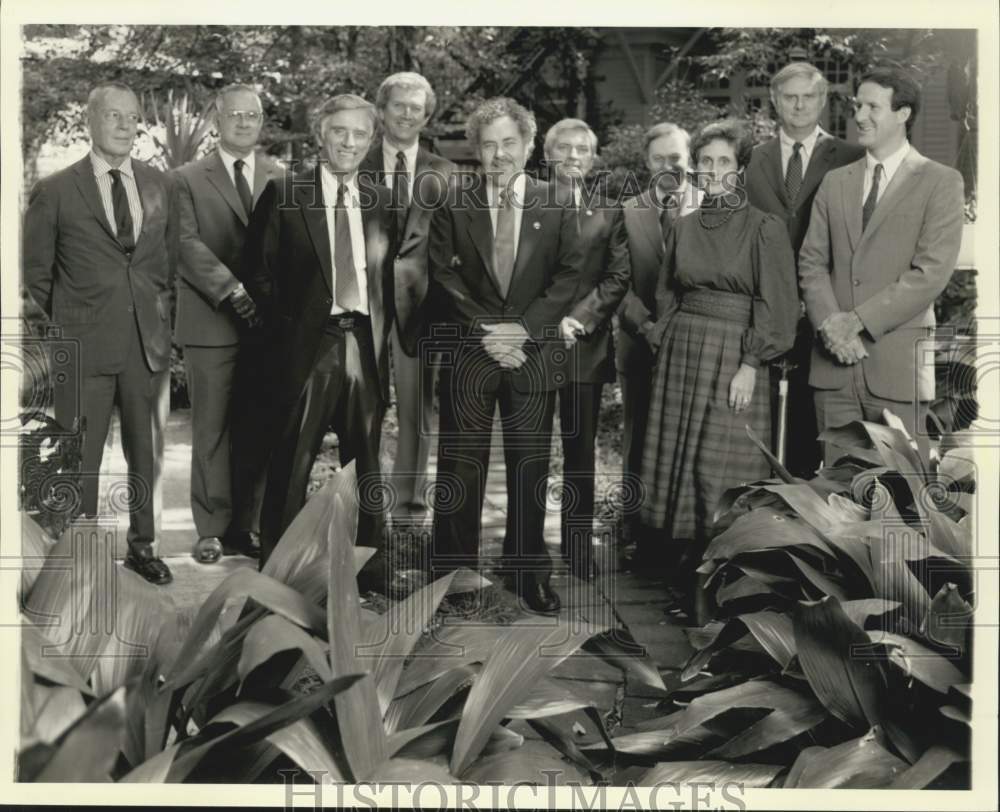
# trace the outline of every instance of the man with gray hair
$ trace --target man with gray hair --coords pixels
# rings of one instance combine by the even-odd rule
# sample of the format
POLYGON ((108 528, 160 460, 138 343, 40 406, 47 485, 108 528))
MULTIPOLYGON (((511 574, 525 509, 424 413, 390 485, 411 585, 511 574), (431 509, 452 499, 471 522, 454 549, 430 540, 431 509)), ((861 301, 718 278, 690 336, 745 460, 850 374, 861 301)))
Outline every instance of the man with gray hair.
MULTIPOLYGON (((828 81, 814 65, 794 61, 778 71, 771 80, 770 96, 779 124, 778 135, 756 147, 746 171, 746 188, 750 203, 761 210, 778 215, 786 222, 796 261, 808 227, 811 207, 820 184, 827 172, 856 161, 865 151, 827 133, 818 125, 827 101, 828 81)), ((795 346, 787 358, 796 366, 789 374, 787 466, 793 474, 808 478, 819 465, 820 453, 816 437, 815 407, 808 380, 812 333, 807 320, 802 317, 795 346)), ((777 388, 779 373, 772 367, 772 388, 777 388)))
POLYGON ((397 520, 421 520, 427 509, 427 469, 431 440, 434 433, 433 408, 436 368, 425 359, 426 342, 421 342, 430 327, 428 292, 427 239, 433 210, 445 201, 448 180, 455 165, 420 145, 419 137, 436 108, 436 97, 430 83, 418 73, 402 72, 387 77, 377 90, 375 107, 382 126, 382 137, 376 140, 358 171, 389 187, 395 219, 396 243, 393 249, 394 300, 396 315, 389 335, 398 422, 398 445, 390 482, 395 504, 392 512, 397 520))
MULTIPOLYGON (((370 146, 376 128, 376 107, 354 94, 331 97, 315 114, 313 129, 322 154, 316 167, 268 183, 253 211, 248 234, 246 288, 263 320, 272 325, 279 363, 275 381, 276 440, 269 466, 261 517, 262 562, 268 556, 305 501, 310 472, 327 430, 337 432, 341 464, 355 461, 360 498, 357 544, 381 547, 383 526, 379 458, 382 419, 389 395, 388 335, 395 311, 391 297, 393 228, 387 188, 373 184, 357 171, 370 146)), ((367 588, 384 590, 382 556, 376 556, 360 577, 367 588)))
POLYGON ((258 377, 266 343, 252 299, 241 282, 244 243, 250 215, 267 182, 285 173, 277 163, 255 150, 264 122, 261 100, 252 85, 231 84, 218 92, 215 104, 216 127, 219 134, 218 149, 176 171, 180 233, 180 256, 175 339, 183 348, 191 406, 192 433, 191 508, 198 536, 192 554, 199 563, 214 563, 225 553, 260 557, 256 541, 267 444, 260 407, 269 393, 258 377))
POLYGON ((96 516, 98 504, 98 476, 113 408, 118 409, 129 480, 130 518, 125 565, 153 584, 163 585, 173 580, 170 569, 155 553, 154 487, 158 453, 163 453, 155 437, 154 418, 158 397, 168 378, 171 343, 169 326, 175 258, 175 206, 167 176, 130 157, 141 116, 137 95, 125 84, 108 81, 91 90, 86 110, 92 150, 82 160, 39 182, 31 192, 23 225, 23 280, 34 301, 62 331, 62 337, 78 343, 80 356, 65 380, 53 380, 55 418, 68 430, 79 419, 86 421, 82 451, 81 513, 96 516))

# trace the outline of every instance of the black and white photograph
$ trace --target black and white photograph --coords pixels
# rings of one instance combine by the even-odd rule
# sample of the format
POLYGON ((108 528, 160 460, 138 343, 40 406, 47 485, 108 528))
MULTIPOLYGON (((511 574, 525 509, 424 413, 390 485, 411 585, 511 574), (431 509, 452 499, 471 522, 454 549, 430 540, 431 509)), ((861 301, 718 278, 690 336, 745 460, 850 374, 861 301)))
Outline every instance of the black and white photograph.
POLYGON ((648 3, 494 8, 448 2, 371 8, 84 4, 15 1, 2 7, 2 528, 4 800, 17 803, 583 809, 996 809, 1000 269, 998 259, 998 12, 990 2, 847 4, 836 9, 721 1, 700 8, 648 3), (167 784, 141 793, 110 784, 167 784))

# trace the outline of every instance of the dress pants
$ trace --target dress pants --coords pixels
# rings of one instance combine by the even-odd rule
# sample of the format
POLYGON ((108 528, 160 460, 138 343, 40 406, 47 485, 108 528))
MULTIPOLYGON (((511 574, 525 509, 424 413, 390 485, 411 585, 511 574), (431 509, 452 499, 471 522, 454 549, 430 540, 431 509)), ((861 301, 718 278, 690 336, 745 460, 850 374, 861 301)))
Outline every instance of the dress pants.
POLYGON ((642 531, 639 519, 639 507, 642 501, 637 489, 641 474, 643 452, 653 380, 653 369, 643 372, 636 372, 620 376, 623 404, 623 420, 624 424, 622 449, 625 486, 622 493, 635 497, 627 499, 628 503, 624 505, 624 526, 627 532, 634 536, 642 531))
POLYGON ((277 413, 282 419, 268 469, 261 515, 261 564, 265 561, 305 502, 310 473, 326 433, 332 429, 338 436, 341 465, 355 461, 360 496, 356 543, 361 546, 381 548, 383 522, 379 476, 379 452, 384 403, 380 394, 369 320, 363 319, 352 328, 345 329, 330 321, 321 339, 313 370, 297 399, 280 407, 277 413))
POLYGON ((153 373, 146 363, 137 323, 121 339, 129 344, 123 369, 117 373, 80 376, 72 373, 65 381, 54 384, 55 419, 68 428, 79 415, 86 419, 86 429, 82 450, 81 471, 82 475, 81 512, 87 516, 96 516, 98 512, 99 475, 113 408, 119 408, 122 443, 128 471, 127 482, 113 482, 108 494, 112 509, 123 503, 128 503, 130 518, 127 541, 131 547, 152 545, 156 537, 153 493, 156 480, 156 446, 154 430, 165 379, 169 379, 169 369, 153 373))
POLYGON ((394 321, 391 333, 391 347, 398 422, 398 443, 391 481, 396 509, 403 509, 408 503, 427 507, 427 470, 431 443, 435 433, 433 408, 436 367, 419 356, 413 357, 404 353, 398 334, 398 327, 394 321))
POLYGON ((571 572, 579 576, 585 576, 589 573, 593 555, 592 537, 595 494, 595 446, 601 398, 602 384, 572 381, 558 390, 560 423, 564 461, 563 492, 561 503, 561 553, 569 560, 571 572))
MULTIPOLYGON (((853 365, 851 380, 847 386, 837 390, 814 389, 818 431, 841 426, 854 421, 864 421, 884 424, 882 410, 887 409, 900 418, 910 435, 917 443, 922 459, 928 459, 929 445, 925 424, 928 405, 927 401, 912 402, 896 401, 878 397, 871 393, 866 384, 862 367, 862 362, 853 365)), ((824 443, 824 464, 829 466, 846 453, 832 444, 824 443)))
POLYGON ((441 414, 432 565, 434 578, 459 567, 477 568, 483 506, 490 454, 494 410, 499 403, 503 435, 508 503, 506 530, 503 548, 504 568, 515 574, 532 574, 541 580, 551 573, 552 563, 544 543, 544 523, 555 391, 520 392, 512 385, 510 373, 495 371, 485 374, 482 388, 452 387, 453 370, 441 372, 441 414))

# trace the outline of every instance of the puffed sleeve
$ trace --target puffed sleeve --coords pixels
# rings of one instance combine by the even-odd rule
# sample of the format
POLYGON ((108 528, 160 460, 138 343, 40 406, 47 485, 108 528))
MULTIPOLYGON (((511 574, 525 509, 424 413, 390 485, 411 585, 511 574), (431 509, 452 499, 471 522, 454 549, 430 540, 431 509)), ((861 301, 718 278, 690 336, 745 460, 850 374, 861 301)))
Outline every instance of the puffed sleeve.
POLYGON ((764 218, 758 231, 752 253, 753 295, 751 321, 742 338, 742 362, 754 367, 774 359, 788 351, 793 346, 799 310, 796 273, 793 252, 785 225, 776 215, 767 214, 764 218))

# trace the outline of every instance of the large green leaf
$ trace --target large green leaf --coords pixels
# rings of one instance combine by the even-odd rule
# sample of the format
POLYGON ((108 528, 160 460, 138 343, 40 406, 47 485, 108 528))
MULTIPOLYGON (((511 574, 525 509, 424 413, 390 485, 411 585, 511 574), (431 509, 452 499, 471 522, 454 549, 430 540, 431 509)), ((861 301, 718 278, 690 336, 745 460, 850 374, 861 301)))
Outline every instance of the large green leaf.
POLYGON ((593 706, 593 702, 575 695, 565 682, 542 678, 535 683, 530 692, 515 706, 506 711, 505 717, 512 719, 536 719, 560 715, 593 706))
POLYGON ((507 634, 497 645, 485 663, 482 672, 470 691, 461 720, 451 761, 451 772, 459 776, 466 770, 482 749, 491 731, 510 710, 529 694, 540 678, 573 653, 588 639, 607 630, 607 626, 579 625, 575 627, 560 623, 553 626, 511 626, 507 634))
POLYGON ((833 549, 817 532, 804 521, 790 517, 771 508, 764 507, 753 510, 739 518, 726 530, 712 539, 704 555, 705 559, 731 559, 740 554, 791 546, 799 546, 815 548, 830 557, 834 557, 833 549))
POLYGON ((300 627, 277 615, 271 615, 260 620, 250 628, 243 642, 242 651, 237 669, 238 677, 242 682, 255 669, 279 652, 294 649, 301 650, 309 664, 325 683, 332 679, 326 648, 300 627))
POLYGON ((923 637, 936 645, 944 648, 954 657, 963 657, 968 653, 967 640, 971 625, 973 611, 971 605, 962 598, 957 586, 953 583, 947 583, 942 586, 931 602, 928 612, 920 628, 920 632, 923 637))
POLYGON ((744 575, 719 588, 715 595, 715 600, 720 607, 744 599, 775 595, 774 590, 766 584, 749 575, 744 575))
POLYGON ((804 750, 793 764, 784 788, 826 789, 838 788, 871 789, 888 787, 908 769, 906 763, 890 753, 871 736, 856 738, 831 748, 812 747, 804 750))
POLYGON ((906 675, 914 677, 926 685, 943 694, 947 694, 951 687, 965 682, 968 678, 951 662, 947 658, 912 639, 901 635, 880 631, 872 631, 867 634, 872 643, 885 646, 888 652, 890 661, 900 667, 906 675))
POLYGON ((22 692, 22 702, 29 701, 33 712, 30 728, 22 731, 19 749, 23 750, 39 742, 49 744, 54 742, 74 723, 86 713, 87 708, 79 691, 65 686, 47 686, 36 683, 27 685, 30 696, 25 697, 22 692))
MULTIPOLYGON (((583 753, 573 739, 573 734, 565 730, 551 720, 546 718, 528 720, 531 727, 542 736, 543 740, 558 751, 565 758, 589 774, 594 781, 602 781, 605 777, 597 767, 593 760, 583 753)), ((613 751, 613 746, 609 750, 613 751)))
POLYGON ((21 528, 21 556, 19 561, 21 572, 21 577, 19 591, 19 601, 23 601, 24 597, 30 593, 33 586, 44 565, 46 559, 55 547, 56 543, 30 515, 23 512, 19 514, 21 528))
MULTIPOLYGON (((347 505, 338 493, 334 498, 334 509, 327 535, 329 560, 326 622, 330 644, 330 666, 334 676, 367 671, 365 665, 357 655, 362 641, 360 612, 356 576, 353 565, 357 518, 356 504, 347 505)), ((367 779, 372 770, 387 759, 386 738, 374 678, 369 673, 352 687, 335 698, 337 722, 347 759, 354 777, 359 780, 367 779)), ((353 462, 346 469, 354 477, 353 462)))
POLYGON ((769 611, 762 611, 742 615, 738 618, 758 641, 764 649, 783 669, 787 668, 795 654, 794 634, 791 618, 787 615, 769 611))
POLYGON ((508 633, 510 627, 472 623, 457 623, 437 628, 427 642, 415 649, 413 659, 403 670, 396 694, 402 696, 460 666, 485 661, 493 649, 508 633))
POLYGON ((159 752, 140 764, 120 779, 120 783, 151 783, 160 784, 166 782, 172 765, 181 747, 181 744, 173 744, 159 752))
POLYGON ((34 780, 41 783, 56 782, 110 782, 110 774, 118 755, 125 722, 125 688, 120 688, 112 694, 92 704, 84 715, 59 739, 57 749, 47 764, 34 780))
POLYGON ((865 728, 878 724, 881 718, 880 708, 886 688, 886 680, 880 664, 874 657, 859 657, 858 651, 870 650, 869 639, 865 632, 847 617, 836 598, 829 597, 813 604, 800 604, 793 620, 796 651, 804 674, 820 702, 837 718, 848 724, 865 728))
POLYGON ((655 662, 648 654, 648 648, 637 641, 629 630, 622 628, 616 628, 610 632, 596 636, 585 642, 582 649, 597 656, 620 669, 630 677, 634 677, 640 683, 655 690, 666 693, 666 688, 655 662))
POLYGON ((561 758, 553 751, 551 755, 540 753, 536 750, 527 751, 520 749, 481 758, 461 773, 462 782, 478 784, 494 784, 536 786, 564 786, 568 783, 589 784, 589 779, 572 765, 561 758))
POLYGON ((841 607, 849 619, 863 629, 868 617, 882 615, 894 610, 900 606, 899 602, 886 600, 881 598, 868 598, 842 602, 841 607))
POLYGON ((173 682, 197 656, 215 625, 226 601, 248 597, 275 613, 283 616, 300 626, 322 635, 327 632, 322 610, 294 589, 262 573, 241 567, 227 577, 209 596, 201 606, 175 665, 168 677, 168 682, 173 682))
POLYGON ((49 640, 44 631, 32 621, 22 616, 21 635, 21 651, 30 672, 56 684, 71 687, 84 694, 90 695, 94 693, 83 676, 70 664, 68 658, 52 655, 53 643, 49 640))
POLYGON ((743 763, 735 764, 724 761, 698 760, 700 761, 676 761, 661 763, 649 770, 637 784, 642 787, 683 784, 701 784, 719 787, 740 785, 753 788, 768 787, 784 768, 780 765, 743 763))
POLYGON ((436 785, 446 785, 459 783, 456 779, 440 766, 431 762, 406 758, 393 758, 385 761, 373 768, 370 781, 382 784, 397 783, 416 785, 427 783, 432 783, 436 785))
POLYGON ((954 764, 967 761, 967 757, 946 746, 940 745, 934 745, 924 752, 920 759, 901 774, 889 785, 889 789, 924 789, 954 764))
POLYGON ((481 669, 479 665, 471 664, 457 667, 409 693, 392 701, 384 717, 385 728, 388 734, 408 728, 424 724, 453 696, 459 691, 470 686, 481 669))
MULTIPOLYGON (((401 757, 423 759, 440 757, 452 751, 460 719, 457 717, 399 731, 387 737, 387 750, 391 757, 401 757)), ((524 743, 524 737, 503 726, 498 726, 492 730, 482 754, 486 755, 518 748, 524 743)))

